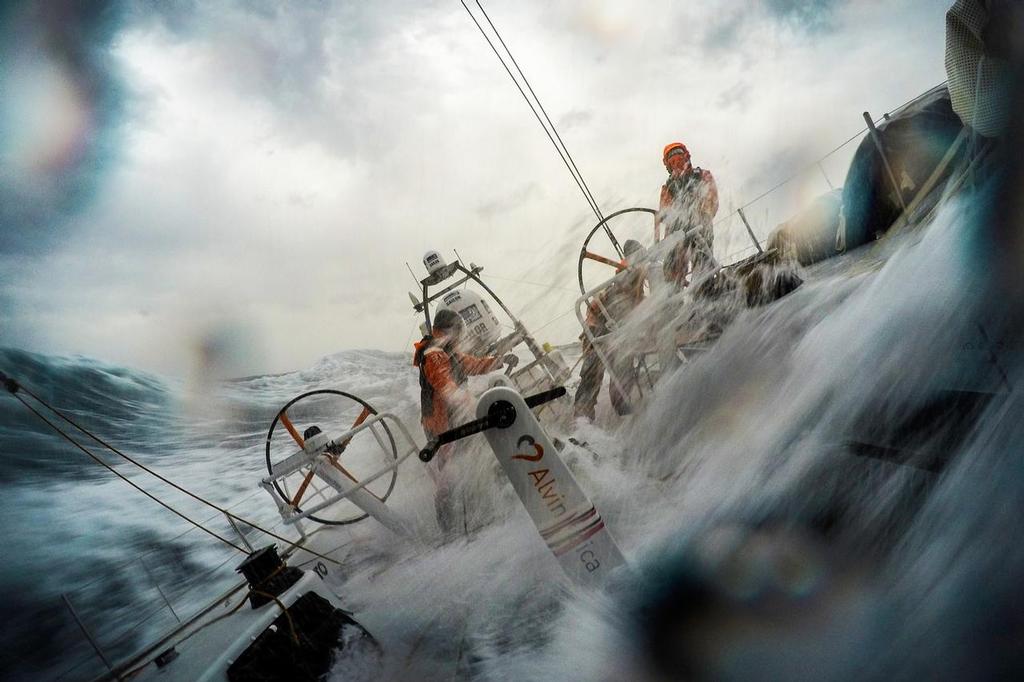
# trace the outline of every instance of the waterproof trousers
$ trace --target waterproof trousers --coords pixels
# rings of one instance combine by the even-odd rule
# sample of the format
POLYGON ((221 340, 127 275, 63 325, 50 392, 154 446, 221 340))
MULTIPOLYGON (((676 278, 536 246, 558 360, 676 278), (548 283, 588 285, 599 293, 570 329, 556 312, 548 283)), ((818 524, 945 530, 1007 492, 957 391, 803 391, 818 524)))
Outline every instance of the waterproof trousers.
MULTIPOLYGON (((577 389, 574 401, 574 417, 587 417, 593 422, 598 397, 605 372, 605 367, 589 339, 584 335, 583 342, 583 354, 580 384, 577 389)), ((631 363, 627 357, 624 362, 615 351, 607 350, 605 353, 608 358, 615 376, 627 392, 630 385, 631 363)), ((609 381, 609 397, 617 414, 624 415, 632 412, 628 397, 620 391, 615 381, 609 381)), ((593 329, 594 334, 597 338, 600 329, 593 329)))

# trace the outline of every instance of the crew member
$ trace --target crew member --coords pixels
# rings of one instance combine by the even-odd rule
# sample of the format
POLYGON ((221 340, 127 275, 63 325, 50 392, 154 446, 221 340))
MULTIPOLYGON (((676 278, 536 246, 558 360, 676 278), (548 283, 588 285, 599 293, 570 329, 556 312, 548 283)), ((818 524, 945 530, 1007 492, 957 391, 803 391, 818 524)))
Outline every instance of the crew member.
MULTIPOLYGON (((478 357, 465 354, 458 349, 464 326, 461 316, 451 309, 440 309, 432 321, 432 333, 416 344, 413 365, 418 367, 421 392, 421 422, 428 440, 432 440, 448 429, 467 420, 473 412, 471 397, 465 388, 468 376, 483 374, 500 368, 503 363, 500 357, 478 357)), ((434 460, 436 467, 427 468, 438 487, 435 500, 439 524, 446 533, 451 531, 451 482, 441 473, 452 453, 450 445, 439 449, 434 460)))
POLYGON ((428 439, 432 439, 453 426, 453 416, 457 422, 472 413, 469 394, 463 388, 469 376, 486 373, 502 367, 502 359, 497 357, 478 357, 465 354, 458 349, 464 328, 463 320, 457 312, 449 309, 441 309, 436 314, 432 323, 432 333, 416 344, 413 365, 419 368, 419 379, 421 390, 421 423, 428 439))
POLYGON ((687 285, 686 276, 692 263, 695 270, 714 267, 713 246, 714 237, 712 224, 719 205, 717 188, 710 171, 692 167, 689 151, 683 143, 675 142, 664 147, 663 162, 669 175, 660 192, 659 210, 655 217, 655 239, 660 241, 662 224, 665 229, 665 237, 680 232, 684 235, 678 245, 671 250, 665 261, 665 278, 681 286, 687 285))
MULTIPOLYGON (((600 302, 594 300, 588 308, 587 325, 591 335, 596 339, 609 333, 609 316, 616 321, 621 321, 643 300, 646 271, 639 263, 645 253, 642 244, 631 239, 625 242, 623 247, 624 259, 622 265, 627 272, 619 275, 615 282, 596 297, 600 302)), ((574 399, 574 416, 593 420, 605 368, 587 333, 580 336, 582 343, 582 359, 581 380, 574 399)), ((605 345, 605 355, 609 360, 614 380, 609 382, 609 394, 613 407, 620 416, 631 412, 628 396, 619 391, 620 384, 626 391, 632 380, 632 355, 619 352, 609 345, 605 345)))

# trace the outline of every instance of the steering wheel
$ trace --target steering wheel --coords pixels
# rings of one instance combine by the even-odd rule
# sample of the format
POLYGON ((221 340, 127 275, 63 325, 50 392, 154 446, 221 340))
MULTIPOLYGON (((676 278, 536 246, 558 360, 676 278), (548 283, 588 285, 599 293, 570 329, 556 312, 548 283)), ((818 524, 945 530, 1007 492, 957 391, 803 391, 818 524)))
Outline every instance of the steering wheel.
POLYGON ((643 214, 657 215, 655 208, 634 207, 617 211, 605 217, 595 225, 584 240, 578 259, 578 278, 581 294, 583 294, 623 269, 622 260, 623 256, 622 245, 626 239, 635 238, 648 248, 653 244, 653 219, 644 218, 643 214), (598 264, 602 267, 589 268, 584 267, 587 262, 598 264))
MULTIPOLYGON (((322 389, 304 393, 294 398, 278 411, 271 424, 266 441, 266 463, 268 472, 273 473, 273 466, 295 453, 295 445, 303 449, 306 439, 325 430, 347 431, 360 425, 378 412, 372 405, 355 395, 331 389, 322 389), (350 427, 333 427, 340 419, 353 419, 350 427)), ((329 464, 358 484, 360 475, 369 475, 381 467, 380 458, 398 460, 398 454, 395 440, 387 424, 382 421, 350 438, 330 444, 326 451, 329 464), (378 426, 386 438, 380 438, 380 432, 373 432, 378 426)), ((336 494, 336 490, 316 477, 311 463, 272 484, 280 498, 301 513, 300 502, 311 504, 316 498, 327 499, 336 494)), ((365 519, 368 515, 346 499, 307 518, 322 524, 337 526, 351 524, 365 519)), ((396 483, 397 473, 396 469, 367 486, 366 490, 383 501, 389 497, 396 483)))

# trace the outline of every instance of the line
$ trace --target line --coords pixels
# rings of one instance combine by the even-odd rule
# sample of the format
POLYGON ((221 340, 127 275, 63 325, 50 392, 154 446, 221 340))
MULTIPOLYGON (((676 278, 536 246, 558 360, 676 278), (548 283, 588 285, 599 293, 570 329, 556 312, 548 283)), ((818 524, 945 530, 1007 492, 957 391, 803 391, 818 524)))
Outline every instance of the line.
POLYGON ((534 329, 533 332, 535 334, 541 330, 549 326, 555 322, 575 312, 574 310, 568 310, 570 311, 561 314, 542 325, 534 329))
MULTIPOLYGON (((747 208, 761 199, 775 191, 809 170, 846 146, 851 142, 860 137, 869 130, 865 127, 814 162, 807 165, 769 189, 741 206, 731 213, 715 222, 716 226, 738 214, 739 210, 747 208)), ((919 100, 937 88, 949 82, 945 80, 886 113, 874 122, 878 123, 885 120, 887 116, 898 112, 907 106, 919 100)))
POLYGON ((19 396, 15 394, 15 398, 34 414, 52 428, 66 440, 116 476, 166 509, 225 544, 244 554, 249 554, 246 550, 202 525, 158 498, 144 489, 126 476, 117 471, 110 465, 65 433, 51 421, 27 403, 19 396))
POLYGON ((486 275, 481 275, 488 278, 506 281, 510 282, 530 285, 547 289, 555 289, 576 294, 574 289, 572 289, 552 284, 547 284, 495 275, 489 273, 486 275))
POLYGON ((479 0, 474 0, 505 50, 530 93, 534 98, 544 117, 565 153, 597 211, 599 219, 603 220, 603 215, 600 209, 599 204, 590 189, 567 147, 558 132, 556 127, 548 115, 539 98, 536 94, 511 51, 503 39, 500 33, 481 4, 479 0))
POLYGON ((975 323, 985 343, 990 359, 991 364, 995 367, 1008 391, 1012 392, 1013 388, 1006 373, 1003 369, 996 354, 993 349, 991 341, 982 324, 975 323))
POLYGON ((467 5, 464 0, 459 0, 483 36, 530 108, 535 117, 563 161, 591 209, 599 220, 602 220, 599 207, 594 204, 590 196, 586 191, 579 177, 577 177, 561 149, 537 112, 532 103, 488 35, 467 5))
MULTIPOLYGON (((231 512, 227 509, 205 499, 153 470, 125 453, 77 423, 36 395, 25 386, 19 384, 18 389, 24 392, 70 425, 110 451, 166 484, 201 503, 287 544, 289 548, 297 546, 303 539, 291 540, 268 530, 231 512)), ((15 394, 19 401, 49 425, 63 437, 121 478, 149 496, 163 506, 174 512, 191 523, 196 523, 156 498, 113 469, 110 465, 100 459, 65 433, 15 394)), ((246 550, 204 528, 195 524, 199 527, 243 553, 248 554, 246 550)), ((307 552, 332 563, 339 564, 336 560, 304 547, 307 552)))

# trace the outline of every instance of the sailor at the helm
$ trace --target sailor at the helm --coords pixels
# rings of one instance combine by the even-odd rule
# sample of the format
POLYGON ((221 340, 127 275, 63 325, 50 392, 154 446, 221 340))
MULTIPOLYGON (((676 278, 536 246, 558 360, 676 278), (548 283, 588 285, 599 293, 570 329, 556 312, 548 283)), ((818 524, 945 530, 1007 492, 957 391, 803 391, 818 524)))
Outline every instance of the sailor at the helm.
MULTIPOLYGON (((499 357, 478 357, 462 353, 458 348, 465 326, 460 315, 451 309, 442 309, 437 311, 432 323, 432 332, 416 344, 413 364, 418 368, 421 393, 421 423, 429 441, 450 428, 471 418, 473 411, 472 398, 465 387, 468 376, 483 374, 500 368, 504 364, 499 357)), ((438 487, 436 502, 439 522, 446 531, 450 521, 448 511, 451 486, 442 472, 452 453, 451 444, 439 449, 435 458, 436 466, 428 468, 438 487)))
MULTIPOLYGON (((644 289, 647 273, 641 262, 645 254, 644 248, 638 241, 631 239, 625 242, 623 250, 626 272, 618 275, 616 281, 597 296, 598 301, 592 301, 588 308, 586 323, 592 336, 597 339, 610 333, 610 322, 623 320, 644 298, 644 289)), ((582 343, 582 357, 581 380, 574 399, 574 417, 593 421, 597 402, 605 368, 596 350, 590 342, 586 333, 580 336, 582 343)), ((618 415, 630 414, 631 408, 628 397, 619 390, 619 386, 628 387, 632 382, 632 355, 618 351, 609 344, 605 351, 616 380, 610 382, 609 391, 612 404, 618 415)))

